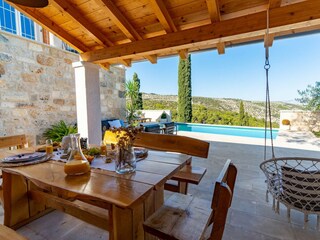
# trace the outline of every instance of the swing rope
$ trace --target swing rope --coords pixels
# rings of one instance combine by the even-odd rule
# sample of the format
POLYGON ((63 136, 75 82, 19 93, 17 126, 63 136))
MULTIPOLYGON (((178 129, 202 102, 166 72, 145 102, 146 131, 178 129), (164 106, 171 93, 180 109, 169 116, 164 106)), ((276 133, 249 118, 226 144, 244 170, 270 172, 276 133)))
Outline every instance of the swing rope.
POLYGON ((266 33, 265 52, 265 63, 264 67, 266 74, 266 92, 265 111, 265 133, 264 156, 264 160, 268 159, 267 158, 267 137, 268 119, 269 121, 270 134, 271 142, 272 156, 273 160, 275 158, 273 141, 272 124, 272 120, 271 116, 272 116, 271 112, 271 108, 269 88, 269 70, 271 66, 269 62, 269 8, 267 11, 267 22, 266 33))

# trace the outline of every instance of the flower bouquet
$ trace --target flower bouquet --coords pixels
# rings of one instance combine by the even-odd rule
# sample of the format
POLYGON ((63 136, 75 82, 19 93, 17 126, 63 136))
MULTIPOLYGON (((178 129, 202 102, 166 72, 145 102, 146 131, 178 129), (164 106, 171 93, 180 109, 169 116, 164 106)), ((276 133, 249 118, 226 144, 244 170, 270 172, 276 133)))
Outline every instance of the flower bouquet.
POLYGON ((136 168, 136 161, 135 154, 133 148, 133 142, 136 136, 140 131, 141 133, 141 128, 138 128, 130 126, 126 128, 120 127, 122 128, 115 128, 110 130, 115 134, 117 140, 117 144, 111 144, 112 148, 116 150, 115 163, 115 168, 116 172, 121 174, 134 172, 136 168))

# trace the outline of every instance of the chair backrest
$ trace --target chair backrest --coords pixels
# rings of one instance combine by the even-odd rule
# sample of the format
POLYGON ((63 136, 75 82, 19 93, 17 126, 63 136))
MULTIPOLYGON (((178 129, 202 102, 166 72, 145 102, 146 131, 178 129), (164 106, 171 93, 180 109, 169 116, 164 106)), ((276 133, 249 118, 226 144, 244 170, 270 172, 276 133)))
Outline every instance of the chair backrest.
POLYGON ((312 170, 312 171, 293 168, 294 167, 281 166, 282 192, 280 198, 295 207, 305 211, 316 212, 320 212, 320 170, 312 170))
POLYGON ((121 126, 122 126, 123 128, 124 124, 123 120, 115 118, 111 118, 111 119, 102 120, 101 123, 102 139, 104 138, 105 131, 109 129, 110 128, 110 124, 109 122, 115 121, 119 120, 121 126))
POLYGON ((161 133, 161 129, 159 124, 147 124, 149 125, 144 125, 144 131, 146 132, 161 133))
POLYGON ((231 160, 227 160, 215 183, 215 188, 213 194, 212 202, 211 207, 213 212, 212 217, 210 222, 213 223, 212 231, 211 232, 210 239, 221 240, 223 235, 224 230, 227 217, 227 214, 232 202, 234 187, 237 174, 237 169, 231 162, 231 160))
POLYGON ((22 148, 24 148, 27 143, 26 137, 24 134, 22 135, 8 136, 0 137, 0 149, 3 148, 10 148, 15 147, 19 149, 22 148))
POLYGON ((150 149, 163 151, 176 152, 182 153, 203 158, 207 158, 210 144, 208 142, 188 137, 175 135, 168 135, 162 134, 150 133, 141 132, 137 136, 134 142, 134 146, 140 147, 144 147, 150 149))
POLYGON ((172 134, 176 133, 176 127, 175 122, 167 122, 169 123, 164 123, 165 128, 164 129, 164 134, 172 134))
POLYGON ((320 158, 291 157, 287 157, 285 158, 275 158, 267 160, 260 164, 260 167, 266 176, 267 180, 267 188, 274 198, 279 200, 280 202, 285 203, 287 207, 294 208, 305 213, 318 212, 320 211, 320 158))

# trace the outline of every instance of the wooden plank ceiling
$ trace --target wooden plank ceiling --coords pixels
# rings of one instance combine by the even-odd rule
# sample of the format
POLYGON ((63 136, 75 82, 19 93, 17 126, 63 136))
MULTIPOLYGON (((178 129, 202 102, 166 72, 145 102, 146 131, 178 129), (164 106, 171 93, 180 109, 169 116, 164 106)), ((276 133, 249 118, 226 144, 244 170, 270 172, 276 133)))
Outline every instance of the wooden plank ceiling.
POLYGON ((224 53, 226 47, 242 43, 264 39, 266 26, 267 10, 269 8, 270 24, 270 37, 267 42, 271 45, 273 39, 281 36, 320 29, 320 0, 49 0, 49 5, 41 9, 36 9, 10 4, 65 41, 80 52, 83 60, 101 64, 108 68, 112 64, 123 64, 129 67, 133 61, 147 60, 155 64, 159 57, 179 54, 182 58, 191 52, 208 49, 216 49, 220 54, 224 53))

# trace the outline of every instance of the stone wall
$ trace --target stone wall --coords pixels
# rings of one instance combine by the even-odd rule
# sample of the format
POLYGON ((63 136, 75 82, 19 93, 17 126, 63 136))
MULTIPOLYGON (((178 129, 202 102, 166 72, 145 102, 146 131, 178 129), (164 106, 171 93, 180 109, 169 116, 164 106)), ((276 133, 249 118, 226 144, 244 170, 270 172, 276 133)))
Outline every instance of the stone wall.
MULTIPOLYGON (((76 123, 76 110, 75 89, 74 70, 71 63, 80 60, 78 55, 43 44, 0 31, 0 136, 22 134, 26 134, 30 145, 38 143, 45 129, 61 120, 71 124, 76 123)), ((111 67, 110 72, 100 69, 101 105, 102 119, 114 117, 121 118, 125 118, 125 99, 124 95, 125 69, 115 67, 111 67)))
POLYGON ((281 124, 283 119, 288 119, 290 122, 290 129, 292 130, 296 130, 301 131, 299 130, 306 131, 320 131, 320 111, 314 112, 310 111, 294 110, 282 110, 284 111, 280 111, 280 129, 284 129, 287 127, 281 124))

